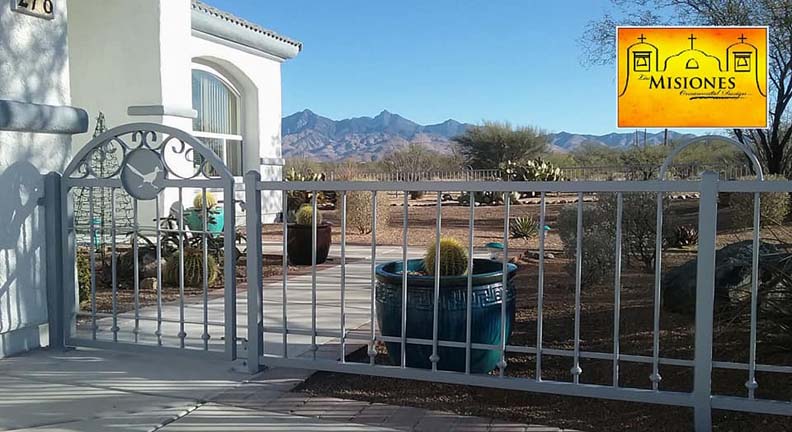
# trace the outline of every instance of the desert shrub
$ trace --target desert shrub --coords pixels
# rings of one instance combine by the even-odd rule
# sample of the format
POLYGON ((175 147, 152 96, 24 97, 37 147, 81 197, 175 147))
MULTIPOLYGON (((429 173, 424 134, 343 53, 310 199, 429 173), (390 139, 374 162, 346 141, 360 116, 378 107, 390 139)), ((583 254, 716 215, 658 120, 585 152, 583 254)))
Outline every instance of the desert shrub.
MULTIPOLYGON (((347 226, 355 230, 360 234, 367 234, 371 232, 372 228, 372 193, 367 191, 348 191, 346 200, 347 220, 347 226)), ((389 200, 386 192, 377 192, 377 228, 386 226, 389 220, 389 200)))
MULTIPOLYGON (((600 212, 592 205, 586 205, 583 209, 583 229, 581 279, 584 285, 597 284, 611 279, 615 264, 615 239, 614 232, 606 227, 596 222, 600 212)), ((558 217, 557 228, 564 247, 564 254, 573 259, 566 267, 567 272, 574 277, 576 270, 576 264, 575 260, 577 247, 577 206, 568 206, 561 209, 558 217)))
POLYGON ((523 163, 519 163, 511 161, 507 161, 499 165, 502 175, 502 179, 508 181, 559 181, 564 180, 562 174, 561 169, 546 161, 540 158, 531 160, 527 160, 523 163))
POLYGON ((424 195, 424 191, 410 191, 409 194, 409 198, 414 200, 421 199, 424 195))
MULTIPOLYGON (((615 238, 617 199, 617 194, 599 194, 597 202, 583 206, 583 281, 589 283, 597 283, 607 279, 612 272, 615 262, 615 238)), ((622 232, 622 245, 623 257, 627 265, 637 266, 646 271, 654 270, 656 239, 656 203, 657 195, 653 193, 629 193, 623 195, 622 232)), ((577 206, 569 206, 562 209, 559 215, 557 226, 567 256, 574 257, 576 252, 577 226, 577 206)), ((669 232, 674 228, 672 222, 665 217, 663 223, 664 231, 669 232)), ((570 269, 572 275, 575 271, 573 262, 570 269)), ((664 202, 664 208, 668 208, 667 198, 664 202)))
MULTIPOLYGON (((623 248, 628 265, 641 265, 645 271, 653 271, 656 251, 656 228, 657 194, 650 192, 638 192, 636 193, 624 193, 623 198, 622 228, 623 248)), ((604 225, 611 233, 615 233, 617 203, 617 194, 598 194, 598 200, 596 204, 598 211, 597 219, 598 223, 604 225)), ((663 228, 663 239, 668 238, 673 229, 674 223, 668 216, 668 207, 671 201, 666 198, 663 202, 664 211, 663 228)))
POLYGON ((690 246, 696 244, 698 241, 698 229, 696 225, 692 224, 678 224, 673 227, 668 239, 669 245, 676 247, 690 246))
MULTIPOLYGON (((775 225, 780 225, 784 221, 790 210, 789 194, 785 192, 769 192, 760 194, 760 219, 762 226, 775 225)), ((735 220, 747 226, 752 226, 753 222, 754 208, 754 193, 729 193, 727 200, 731 208, 733 208, 735 220)), ((775 181, 786 180, 785 177, 778 175, 769 175, 764 178, 768 181, 775 181)), ((755 177, 743 177, 739 180, 755 180, 755 177)))
POLYGON ((76 258, 76 265, 78 289, 78 301, 81 302, 89 299, 91 291, 91 278, 90 259, 87 253, 83 251, 78 251, 76 258))
MULTIPOLYGON (((467 271, 468 261, 468 254, 466 249, 458 240, 448 237, 440 237, 440 255, 439 272, 441 276, 452 276, 463 275, 467 271)), ((436 248, 436 241, 433 240, 427 247, 424 257, 424 270, 430 275, 434 275, 435 268, 436 248)))

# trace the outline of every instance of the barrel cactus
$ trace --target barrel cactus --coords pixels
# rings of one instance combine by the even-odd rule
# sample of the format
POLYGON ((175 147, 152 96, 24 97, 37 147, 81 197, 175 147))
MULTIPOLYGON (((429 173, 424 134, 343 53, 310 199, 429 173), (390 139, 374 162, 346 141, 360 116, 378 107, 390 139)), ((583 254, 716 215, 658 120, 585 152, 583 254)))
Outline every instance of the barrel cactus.
MULTIPOLYGON (((204 282, 203 275, 203 251, 199 248, 186 248, 184 251, 184 285, 190 287, 202 287, 204 282)), ((174 286, 179 285, 180 253, 176 252, 167 259, 164 269, 164 278, 167 283, 174 286)), ((216 259, 211 255, 207 255, 207 268, 208 272, 207 285, 210 286, 216 281, 219 275, 219 268, 216 259)))
MULTIPOLYGON (((213 209, 217 204, 217 198, 210 192, 205 192, 206 199, 207 209, 213 209)), ((199 209, 203 209, 203 200, 204 194, 199 192, 195 196, 193 200, 193 207, 199 209)))
MULTIPOLYGON (((466 249, 460 242, 455 239, 446 237, 441 237, 440 242, 440 262, 439 269, 440 276, 456 276, 465 274, 468 266, 468 254, 466 249)), ((424 267, 426 272, 430 275, 434 275, 435 269, 436 243, 434 240, 427 248, 424 258, 424 267)))
MULTIPOLYGON (((311 205, 306 204, 300 207, 296 213, 295 220, 298 225, 312 225, 313 209, 311 205)), ((321 224, 322 220, 321 213, 317 213, 317 225, 321 224)))

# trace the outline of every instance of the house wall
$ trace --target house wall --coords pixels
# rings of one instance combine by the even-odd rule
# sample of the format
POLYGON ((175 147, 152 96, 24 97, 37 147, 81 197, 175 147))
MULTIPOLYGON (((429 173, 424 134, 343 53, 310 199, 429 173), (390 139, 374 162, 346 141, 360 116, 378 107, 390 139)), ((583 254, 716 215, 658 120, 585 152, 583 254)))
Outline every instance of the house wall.
MULTIPOLYGON (((72 97, 75 104, 85 108, 90 114, 92 131, 99 111, 104 112, 108 128, 131 122, 151 122, 164 124, 188 131, 192 131, 191 61, 204 62, 222 70, 243 92, 243 114, 244 162, 245 170, 260 169, 264 179, 281 179, 281 159, 280 135, 281 101, 280 60, 231 42, 220 43, 196 36, 192 29, 190 0, 102 0, 102 8, 97 8, 95 0, 68 0, 73 12, 69 22, 72 28, 68 37, 71 53, 72 97), (128 115, 128 107, 146 107, 141 112, 159 112, 163 115, 128 115), (262 157, 268 164, 260 165, 262 157)), ((280 211, 280 198, 265 195, 262 205, 265 220, 272 220, 280 211)), ((161 207, 165 212, 178 198, 178 190, 166 190, 161 197, 161 207)), ((140 221, 148 223, 155 217, 153 205, 141 205, 140 221)), ((90 133, 75 137, 75 148, 80 148, 90 140, 90 133)), ((184 189, 183 195, 188 203, 196 191, 184 189)), ((173 159, 172 165, 190 165, 186 160, 173 159)), ((243 189, 238 184, 236 198, 244 199, 243 189)), ((238 210, 238 218, 244 218, 244 214, 238 210)))
POLYGON ((43 194, 43 173, 62 170, 67 163, 71 148, 71 133, 85 130, 85 113, 70 107, 69 72, 66 5, 55 1, 54 18, 49 20, 13 12, 6 1, 0 3, 0 117, 0 236, 0 357, 39 347, 47 318, 46 268, 44 264, 46 245, 44 226, 44 212, 36 202, 43 194))

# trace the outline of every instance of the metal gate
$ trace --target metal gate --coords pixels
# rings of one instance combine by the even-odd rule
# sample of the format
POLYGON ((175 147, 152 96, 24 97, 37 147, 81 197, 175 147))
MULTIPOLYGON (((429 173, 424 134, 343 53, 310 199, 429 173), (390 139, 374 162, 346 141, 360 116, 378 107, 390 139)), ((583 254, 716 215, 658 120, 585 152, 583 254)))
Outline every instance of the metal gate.
POLYGON ((114 128, 94 138, 77 153, 62 175, 50 174, 46 181, 50 207, 48 229, 56 241, 49 251, 52 278, 62 275, 62 283, 50 281, 61 290, 50 290, 51 303, 63 305, 62 315, 50 320, 56 345, 142 349, 192 349, 221 354, 230 361, 236 358, 236 348, 235 235, 234 178, 218 156, 193 136, 180 130, 159 124, 135 123, 114 128))

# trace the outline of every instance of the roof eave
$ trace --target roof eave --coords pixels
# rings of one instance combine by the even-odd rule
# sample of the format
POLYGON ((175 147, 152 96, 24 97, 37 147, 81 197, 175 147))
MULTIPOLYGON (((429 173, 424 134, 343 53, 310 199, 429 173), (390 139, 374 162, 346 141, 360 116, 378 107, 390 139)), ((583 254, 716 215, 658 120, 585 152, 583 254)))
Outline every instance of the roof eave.
POLYGON ((302 47, 301 43, 283 38, 278 38, 251 30, 235 24, 217 16, 205 13, 199 10, 193 9, 191 15, 192 29, 257 50, 284 60, 292 59, 300 52, 302 47))

